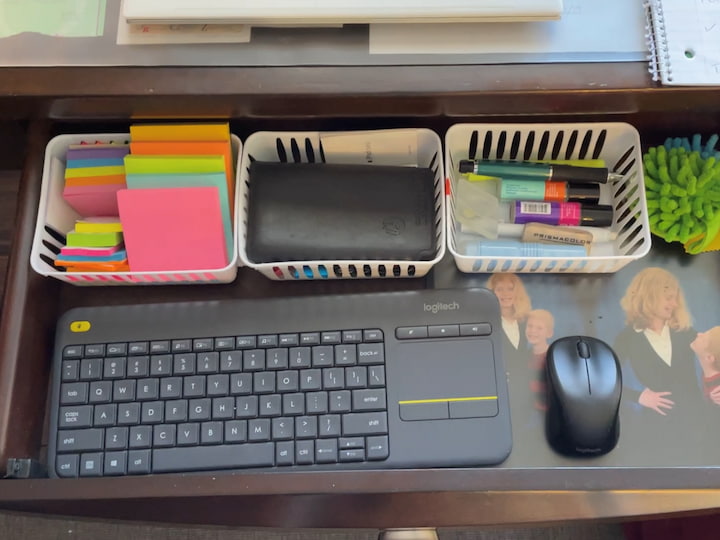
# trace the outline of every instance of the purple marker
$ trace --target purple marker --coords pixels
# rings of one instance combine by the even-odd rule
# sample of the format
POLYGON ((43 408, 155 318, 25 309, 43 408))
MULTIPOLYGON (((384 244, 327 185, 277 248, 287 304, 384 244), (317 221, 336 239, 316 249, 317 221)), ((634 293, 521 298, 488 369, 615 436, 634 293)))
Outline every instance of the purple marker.
POLYGON ((570 226, 589 225, 600 227, 607 227, 612 225, 613 217, 613 207, 609 205, 585 205, 575 202, 550 202, 528 201, 515 201, 511 208, 511 222, 516 224, 535 223, 542 223, 552 225, 570 226))

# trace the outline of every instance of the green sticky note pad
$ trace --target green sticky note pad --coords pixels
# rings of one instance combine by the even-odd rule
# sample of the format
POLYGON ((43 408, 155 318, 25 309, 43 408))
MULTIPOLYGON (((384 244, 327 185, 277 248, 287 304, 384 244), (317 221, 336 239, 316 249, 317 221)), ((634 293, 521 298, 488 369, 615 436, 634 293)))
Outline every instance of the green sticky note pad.
POLYGON ((123 241, 123 234, 119 232, 97 233, 80 233, 72 231, 67 234, 66 245, 69 247, 113 247, 123 241))
POLYGON ((203 187, 217 187, 219 195, 220 206, 228 258, 232 258, 234 250, 230 202, 227 187, 227 179, 224 172, 200 174, 127 174, 126 181, 128 189, 203 187))
POLYGON ((124 159, 126 174, 180 174, 225 172, 225 158, 221 155, 211 155, 197 156, 181 155, 173 156, 128 154, 124 159))

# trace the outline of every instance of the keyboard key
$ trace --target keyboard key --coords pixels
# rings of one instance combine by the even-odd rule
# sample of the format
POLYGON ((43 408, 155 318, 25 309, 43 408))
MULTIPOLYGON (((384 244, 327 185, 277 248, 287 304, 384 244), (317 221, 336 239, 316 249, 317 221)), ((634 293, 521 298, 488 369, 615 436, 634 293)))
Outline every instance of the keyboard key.
POLYGON ((485 336, 490 335, 492 331, 492 326, 488 323, 474 323, 470 324, 460 324, 460 336, 485 336))
POLYGON ((304 394, 297 393, 295 394, 287 394, 283 395, 283 415, 299 415, 304 414, 305 399, 304 394))
POLYGON ((331 412, 349 412, 351 409, 351 392, 347 390, 340 391, 336 391, 330 392, 329 397, 329 408, 331 412))
POLYGON ((385 387, 385 371, 384 366, 379 366, 375 365, 373 366, 368 366, 368 386, 372 388, 375 387, 385 387))
POLYGON ((56 471, 57 475, 63 478, 70 478, 78 476, 79 459, 79 455, 75 454, 69 454, 67 455, 58 455, 56 459, 56 471))
POLYGON ((193 350, 196 352, 213 351, 214 341, 212 338, 204 338, 202 339, 193 339, 193 350))
POLYGON ((188 417, 188 404, 187 400, 174 400, 165 402, 165 422, 186 422, 188 417))
POLYGON ((255 418, 258 414, 258 396, 245 396, 236 398, 236 418, 255 418))
POLYGON ((173 358, 173 375, 190 375, 195 373, 196 354, 192 353, 184 353, 182 354, 175 354, 173 358))
POLYGON ((347 388, 365 388, 367 385, 367 369, 362 366, 357 366, 355 367, 345 368, 345 379, 347 388))
POLYGON ((221 398, 216 398, 212 400, 212 420, 225 420, 234 418, 235 414, 235 399, 231 397, 225 397, 221 398))
POLYGON ((322 388, 322 373, 320 369, 309 369, 301 372, 300 375, 300 389, 304 391, 308 391, 319 390, 322 388))
POLYGON ((367 438, 367 450, 366 452, 368 460, 386 460, 389 456, 389 449, 388 436, 376 436, 367 438))
POLYGON ((265 350, 257 349, 253 349, 251 350, 247 350, 243 352, 243 371, 259 371, 265 369, 265 350))
POLYGON ((134 426, 130 428, 129 437, 129 448, 147 448, 151 447, 152 439, 152 426, 134 426))
POLYGON ((158 399, 159 391, 159 380, 154 378, 149 379, 138 379, 136 386, 136 399, 140 401, 145 400, 151 400, 158 399))
POLYGON ((161 341, 154 341, 150 342, 150 352, 153 354, 157 354, 170 353, 171 349, 170 342, 166 340, 161 341))
POLYGON ((230 376, 230 393, 233 395, 246 395, 252 393, 252 373, 235 373, 230 376))
POLYGON ((99 427, 99 426, 108 427, 116 424, 117 404, 105 404, 95 406, 94 411, 94 426, 99 427))
POLYGON ((73 382, 78 380, 79 376, 79 370, 80 362, 77 360, 67 360, 62 363, 62 382, 73 382))
POLYGON ((298 376, 298 371, 292 370, 294 371, 282 371, 277 373, 277 378, 276 387, 278 392, 293 392, 297 391, 299 387, 298 376))
POLYGON ((211 400, 207 397, 202 399, 195 399, 189 400, 189 413, 188 417, 190 421, 201 421, 210 420, 211 416, 211 400))
POLYGON ((428 327, 428 335, 430 338, 434 338, 455 337, 459 336, 459 325, 433 325, 428 327))
POLYGON ((295 460, 297 465, 314 464, 314 441, 310 440, 295 441, 295 460))
POLYGON ((228 374, 222 374, 220 375, 212 375, 207 378, 207 394, 210 396, 224 396, 228 395, 229 391, 229 382, 230 380, 228 374))
POLYGON ((357 362, 357 349, 355 345, 350 345, 345 344, 341 345, 335 345, 335 366, 354 366, 357 362))
POLYGON ((358 345, 358 362, 360 365, 375 364, 380 364, 384 363, 384 351, 382 343, 364 343, 358 345))
POLYGON ((88 383, 62 383, 61 388, 60 403, 64 405, 77 404, 82 404, 87 403, 88 397, 88 383))
POLYGON ((223 440, 223 426, 222 422, 203 422, 200 429, 201 437, 201 444, 205 445, 222 444, 223 440))
POLYGON ((164 403, 159 401, 155 401, 153 402, 146 402, 142 404, 141 415, 141 424, 155 424, 163 422, 164 412, 164 403))
POLYGON ((320 345, 320 332, 308 332, 306 333, 300 333, 300 345, 320 345))
POLYGON ((220 372, 240 372, 242 369, 242 351, 228 351, 220 354, 220 372))
POLYGON ((339 439, 339 449, 347 449, 364 448, 365 444, 365 437, 344 437, 339 439))
POLYGON ((151 469, 150 460, 150 450, 133 450, 128 452, 127 463, 127 473, 130 475, 149 474, 151 469))
POLYGON ((360 462, 365 460, 365 452, 363 448, 359 448, 355 449, 346 449, 340 450, 339 455, 339 462, 360 462))
POLYGON ((92 427, 93 411, 93 407, 90 405, 81 405, 79 406, 74 406, 60 407, 59 427, 60 429, 73 428, 87 428, 92 427))
POLYGON ((282 347, 290 347, 299 345, 299 334, 279 334, 279 345, 282 347))
POLYGON ((367 329, 363 331, 363 341, 367 343, 372 342, 381 342, 383 339, 383 332, 379 329, 367 329))
POLYGON ((266 363, 267 369, 277 370, 282 369, 288 369, 288 349, 283 348, 281 349, 269 349, 266 354, 266 363))
POLYGON ((103 365, 103 361, 100 357, 96 359, 85 359, 81 361, 80 370, 80 380, 98 380, 102 378, 103 365))
POLYGON ((235 346, 235 339, 232 337, 221 337, 219 338, 215 338, 214 347, 216 351, 220 351, 233 349, 235 346))
POLYGON ((153 429, 153 447, 165 447, 174 446, 175 442, 175 433, 176 425, 156 425, 153 429))
POLYGON ((81 477, 97 477, 102 475, 103 469, 103 453, 90 453, 88 454, 82 454, 80 461, 80 470, 79 472, 81 477))
POLYGON ((184 353, 192 351, 192 341, 189 339, 184 339, 182 340, 173 340, 171 346, 171 352, 176 353, 184 353))
POLYGON ((152 356, 150 360, 150 376, 167 376, 172 374, 173 358, 171 355, 158 355, 156 356, 152 356))
POLYGON ((131 425, 139 423, 140 419, 140 410, 141 406, 140 403, 135 402, 133 403, 129 403, 119 404, 118 409, 118 424, 123 425, 131 425))
POLYGON ((247 438, 247 420, 232 420, 225 422, 224 429, 225 430, 224 437, 226 443, 237 443, 246 442, 247 438))
POLYGON ((199 444, 199 429, 200 425, 196 423, 186 423, 177 425, 176 436, 178 446, 189 446, 193 445, 195 446, 199 444))
POLYGON ((296 438, 303 439, 317 438, 317 418, 310 416, 301 416, 295 418, 295 428, 296 438))
POLYGON ((150 356, 139 356, 137 357, 132 357, 127 360, 127 377, 138 378, 144 377, 148 377, 149 373, 150 356))
POLYGON ((321 332, 321 343, 325 345, 333 345, 341 343, 341 332, 337 331, 331 331, 327 332, 321 332))
POLYGON ((183 397, 203 397, 205 394, 205 377, 201 376, 192 376, 188 377, 184 377, 183 388, 183 397))
POLYGON ((289 466, 294 464, 295 452, 294 442, 290 441, 284 442, 278 442, 276 445, 276 459, 275 461, 277 466, 289 466))
POLYGON ((344 368, 324 368, 323 371, 323 388, 327 390, 331 390, 340 389, 344 388, 345 384, 344 379, 344 368))
POLYGON ((275 391, 276 374, 272 372, 255 372, 253 378, 253 393, 260 394, 270 393, 275 391))
POLYGON ((312 348, 312 367, 331 367, 333 364, 333 347, 325 345, 323 346, 316 346, 312 348))
POLYGON ((291 418, 282 417, 280 418, 272 418, 272 440, 288 440, 293 438, 294 434, 294 420, 291 418))
POLYGON ((342 342, 345 343, 354 344, 362 342, 362 330, 347 330, 342 332, 342 342))
POLYGON ((209 352, 207 353, 199 353, 197 357, 197 373, 209 374, 213 373, 217 373, 219 368, 219 352, 209 352))
POLYGON ((107 403, 112 401, 112 393, 113 389, 112 387, 113 383, 110 381, 98 381, 90 383, 89 389, 89 403, 107 403))
POLYGON ((103 379, 114 379, 125 378, 126 357, 119 357, 117 358, 107 358, 104 360, 104 364, 103 379))
POLYGON ((222 445, 205 447, 172 448, 152 450, 152 470, 156 473, 201 470, 229 469, 251 467, 264 467, 274 465, 275 450, 273 442, 237 445, 222 445))
POLYGON ((256 419, 248 421, 248 440, 252 442, 263 441, 269 441, 271 436, 271 424, 269 419, 256 419))
POLYGON ((104 474, 107 476, 118 476, 126 474, 126 468, 127 452, 123 451, 119 451, 117 452, 106 452, 104 458, 104 474))
POLYGON ((413 327, 400 327, 396 328, 395 334, 397 339, 403 340, 408 339, 413 339, 428 338, 428 328, 425 326, 415 326, 413 327))
POLYGON ((128 348, 126 343, 112 343, 107 345, 106 352, 107 356, 126 356, 128 348))
POLYGON ((94 344, 92 345, 85 345, 85 357, 101 357, 105 355, 105 344, 94 344))
POLYGON ((63 350, 63 358, 69 359, 76 358, 82 358, 84 350, 82 346, 78 345, 68 345, 63 350))
POLYGON ((276 416, 280 416, 282 413, 282 401, 281 396, 277 394, 271 395, 262 395, 259 399, 259 416, 263 417, 276 416))
POLYGON ((311 363, 311 347, 292 347, 289 352, 289 368, 305 368, 310 367, 311 363))
POLYGON ((343 415, 342 421, 343 425, 343 436, 366 435, 372 435, 387 434, 387 413, 383 412, 373 412, 371 413, 352 413, 343 415))
POLYGON ((60 453, 77 452, 99 450, 103 449, 103 442, 104 434, 103 429, 95 429, 69 430, 64 430, 59 432, 57 450, 60 453))
POLYGON ((113 384, 113 402, 128 402, 135 399, 136 380, 116 380, 113 384))
POLYGON ((236 338, 236 348, 241 349, 250 349, 256 347, 256 336, 241 336, 236 338))
POLYGON ((315 460, 317 464, 326 463, 336 463, 338 458, 337 439, 320 439, 315 442, 315 460))
POLYGON ((278 335, 260 335, 257 339, 257 346, 263 348, 269 348, 278 346, 278 335))
POLYGON ((132 342, 128 344, 128 354, 133 356, 138 355, 147 355, 149 352, 149 344, 145 340, 141 342, 132 342))
POLYGON ((319 438, 339 437, 341 434, 341 416, 336 414, 324 415, 318 418, 318 424, 319 438))
POLYGON ((362 390, 352 390, 352 407, 353 411, 367 411, 386 410, 386 398, 384 389, 366 389, 362 390))
POLYGON ((306 394, 306 414, 323 414, 328 412, 328 392, 310 392, 306 394))
POLYGON ((160 380, 160 395, 161 399, 170 399, 182 397, 183 391, 183 377, 168 377, 160 380))
POLYGON ((126 449, 128 446, 129 429, 126 427, 114 427, 106 430, 105 437, 105 450, 117 450, 126 449))

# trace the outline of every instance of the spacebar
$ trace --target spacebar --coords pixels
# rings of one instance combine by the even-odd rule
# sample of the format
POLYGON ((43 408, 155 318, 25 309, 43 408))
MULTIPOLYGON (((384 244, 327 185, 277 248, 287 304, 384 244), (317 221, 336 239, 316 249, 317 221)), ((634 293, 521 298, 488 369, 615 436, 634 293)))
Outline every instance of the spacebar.
POLYGON ((153 450, 152 468, 154 472, 172 472, 237 468, 274 466, 274 443, 263 443, 217 446, 209 446, 157 449, 153 450))

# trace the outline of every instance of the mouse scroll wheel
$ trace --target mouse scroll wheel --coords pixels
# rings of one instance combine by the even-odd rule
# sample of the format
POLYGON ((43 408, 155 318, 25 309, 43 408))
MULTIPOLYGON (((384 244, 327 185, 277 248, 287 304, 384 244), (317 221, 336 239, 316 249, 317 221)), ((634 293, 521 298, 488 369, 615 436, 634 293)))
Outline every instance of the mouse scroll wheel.
POLYGON ((580 357, 585 358, 589 358, 590 356, 590 351, 588 345, 585 341, 579 341, 577 344, 577 349, 580 357))

